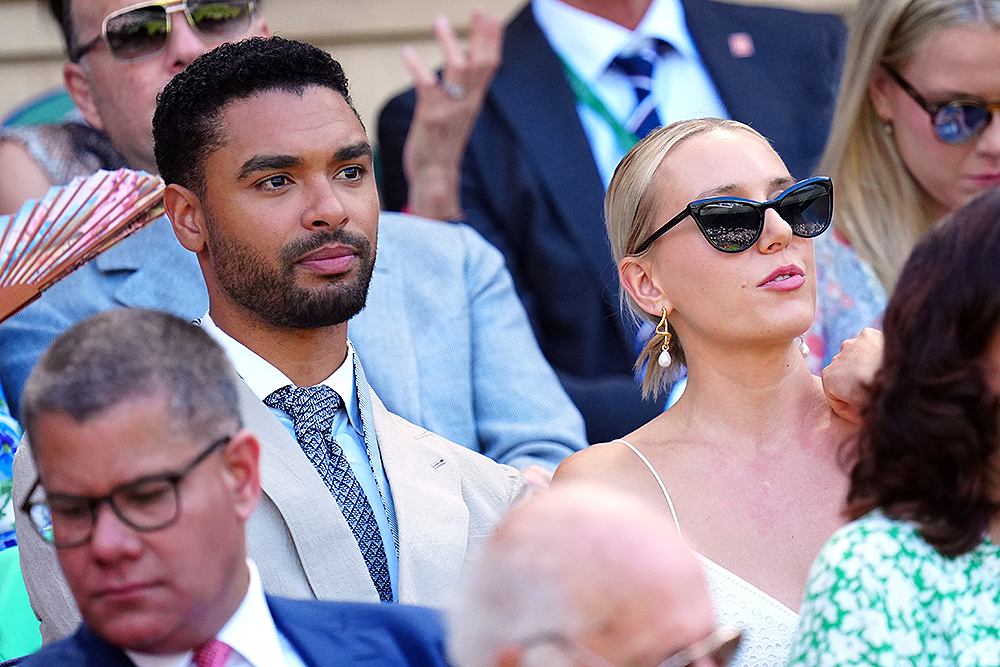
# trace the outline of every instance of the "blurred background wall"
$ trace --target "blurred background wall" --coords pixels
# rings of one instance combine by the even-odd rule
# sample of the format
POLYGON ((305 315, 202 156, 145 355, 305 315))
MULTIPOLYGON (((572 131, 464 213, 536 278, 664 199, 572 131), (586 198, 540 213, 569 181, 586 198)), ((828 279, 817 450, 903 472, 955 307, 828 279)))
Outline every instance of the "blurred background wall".
MULTIPOLYGON (((433 38, 431 23, 436 15, 444 13, 463 34, 470 10, 481 6, 496 15, 509 19, 526 0, 493 0, 488 4, 475 0, 364 0, 349 2, 341 0, 262 0, 266 17, 273 32, 284 37, 310 42, 327 50, 343 64, 351 82, 352 95, 367 127, 373 131, 377 112, 386 99, 409 86, 409 75, 399 54, 403 45, 413 44, 428 63, 439 64, 441 57, 433 38)), ((57 29, 41 0, 0 0, 0 118, 28 98, 62 84, 61 70, 65 56, 57 29)), ((819 11, 847 13, 855 0, 769 0, 765 3, 819 11)))

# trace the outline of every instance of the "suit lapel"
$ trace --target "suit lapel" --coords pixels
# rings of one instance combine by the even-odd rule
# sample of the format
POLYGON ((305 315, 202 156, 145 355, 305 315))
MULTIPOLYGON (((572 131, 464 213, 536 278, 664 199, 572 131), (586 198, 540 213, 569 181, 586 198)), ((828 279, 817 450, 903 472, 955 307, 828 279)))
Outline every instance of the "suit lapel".
POLYGON ((238 382, 241 411, 247 426, 261 441, 261 480, 263 491, 280 513, 293 542, 310 587, 318 599, 378 600, 378 596, 357 543, 335 500, 293 437, 245 383, 238 382))
POLYGON ((534 175, 543 179, 567 232, 577 239, 581 253, 602 278, 613 264, 604 228, 594 213, 603 211, 604 188, 586 135, 576 112, 576 100, 567 82, 559 60, 533 18, 529 4, 510 24, 505 40, 503 63, 493 83, 489 100, 496 105, 519 139, 522 149, 536 165, 534 175))
POLYGON ((168 311, 190 320, 203 316, 208 308, 207 292, 195 254, 183 248, 177 240, 166 216, 162 216, 156 220, 95 258, 94 262, 98 271, 109 276, 117 274, 125 276, 119 283, 112 297, 121 306, 151 308, 168 311))
POLYGON ((391 489, 399 535, 399 603, 444 604, 459 577, 468 544, 469 513, 463 497, 459 467, 447 448, 439 446, 437 437, 423 430, 417 436, 402 433, 378 397, 371 392, 372 412, 383 464, 391 489))

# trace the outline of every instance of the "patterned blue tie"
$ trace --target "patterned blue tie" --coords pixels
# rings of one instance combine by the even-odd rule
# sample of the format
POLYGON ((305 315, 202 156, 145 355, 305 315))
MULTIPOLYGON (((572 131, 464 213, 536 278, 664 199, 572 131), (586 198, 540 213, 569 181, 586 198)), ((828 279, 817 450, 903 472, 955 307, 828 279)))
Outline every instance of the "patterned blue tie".
POLYGON ((291 417, 298 443, 320 475, 337 502, 358 543, 381 601, 392 602, 392 593, 386 554, 376 519, 362 486, 355 476, 341 448, 332 437, 332 423, 337 410, 343 408, 343 401, 337 392, 325 385, 302 388, 286 385, 267 396, 263 401, 267 406, 282 410, 291 417))
POLYGON ((625 123, 625 127, 641 139, 654 129, 662 125, 657 113, 655 100, 651 94, 652 78, 655 65, 661 56, 661 52, 670 46, 656 39, 645 42, 639 52, 633 55, 616 57, 610 65, 627 76, 636 93, 636 106, 625 123))

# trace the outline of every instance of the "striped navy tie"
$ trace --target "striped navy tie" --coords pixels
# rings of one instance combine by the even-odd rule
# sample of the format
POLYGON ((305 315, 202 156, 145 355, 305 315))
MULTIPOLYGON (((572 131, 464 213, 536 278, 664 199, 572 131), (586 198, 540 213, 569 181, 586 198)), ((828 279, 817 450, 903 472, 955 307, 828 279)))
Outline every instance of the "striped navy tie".
POLYGON ((625 123, 625 127, 640 139, 644 137, 651 131, 661 125, 657 112, 655 100, 651 94, 653 72, 656 64, 665 50, 671 47, 660 40, 652 39, 644 43, 639 51, 631 55, 620 55, 613 60, 611 66, 615 68, 627 76, 636 93, 636 106, 625 123))

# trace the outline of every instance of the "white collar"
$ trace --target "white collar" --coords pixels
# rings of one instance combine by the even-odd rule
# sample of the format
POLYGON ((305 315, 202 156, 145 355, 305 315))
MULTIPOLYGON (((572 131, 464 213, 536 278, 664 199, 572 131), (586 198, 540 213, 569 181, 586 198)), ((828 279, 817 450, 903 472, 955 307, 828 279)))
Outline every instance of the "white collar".
MULTIPOLYGON (((244 345, 233 338, 215 324, 207 313, 200 321, 202 328, 222 346, 238 374, 256 395, 262 400, 279 388, 295 384, 274 366, 244 345)), ((320 383, 334 389, 344 401, 350 423, 359 433, 363 434, 356 390, 355 373, 356 356, 352 344, 348 340, 345 361, 330 376, 320 383)))
POLYGON ((697 59, 697 54, 686 26, 683 7, 679 0, 654 0, 640 23, 633 32, 620 25, 566 4, 560 0, 532 0, 532 11, 537 22, 554 50, 584 79, 591 82, 596 81, 607 69, 614 58, 620 54, 638 50, 648 38, 658 38, 672 45, 682 57, 697 59))
MULTIPOLYGON (((250 573, 250 583, 244 599, 234 614, 215 637, 229 645, 253 667, 285 666, 286 662, 282 652, 278 633, 268 607, 258 571, 253 562, 248 559, 247 563, 250 573)), ((192 664, 193 651, 163 655, 147 654, 126 650, 127 656, 139 667, 187 667, 192 664)))

